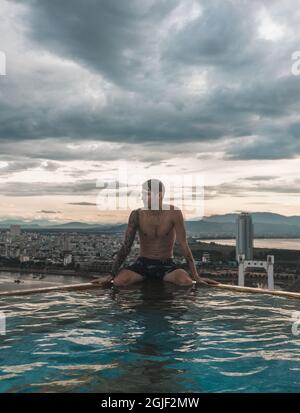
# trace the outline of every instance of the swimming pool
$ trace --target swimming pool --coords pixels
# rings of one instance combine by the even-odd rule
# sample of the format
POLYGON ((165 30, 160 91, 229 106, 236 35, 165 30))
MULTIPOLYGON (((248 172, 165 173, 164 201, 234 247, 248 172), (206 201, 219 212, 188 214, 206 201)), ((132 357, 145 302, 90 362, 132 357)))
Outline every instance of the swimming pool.
POLYGON ((0 311, 4 311, 7 317, 7 335, 0 337, 0 392, 300 392, 300 339, 292 334, 291 314, 299 308, 299 301, 263 295, 242 294, 209 288, 180 288, 165 284, 146 284, 139 287, 123 290, 111 289, 77 292, 42 294, 29 297, 14 297, 0 300, 0 311))

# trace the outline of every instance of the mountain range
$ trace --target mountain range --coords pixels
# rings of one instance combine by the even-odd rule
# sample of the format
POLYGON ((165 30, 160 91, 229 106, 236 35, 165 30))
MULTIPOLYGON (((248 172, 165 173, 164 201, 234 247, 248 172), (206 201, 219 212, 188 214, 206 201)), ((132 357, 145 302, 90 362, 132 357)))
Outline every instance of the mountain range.
MULTIPOLYGON (((285 237, 287 238, 300 237, 300 216, 288 216, 267 212, 253 212, 252 216, 254 227, 254 233, 255 237, 285 237)), ((238 213, 230 213, 228 214, 208 216, 201 219, 195 219, 186 221, 187 233, 192 236, 198 236, 202 238, 212 238, 235 237, 236 231, 235 223, 238 213)), ((122 231, 126 228, 126 224, 101 224, 77 222, 70 222, 64 223, 45 220, 30 220, 7 219, 5 220, 0 220, 0 229, 9 228, 10 225, 16 224, 20 225, 24 229, 72 230, 80 230, 96 232, 96 231, 109 232, 117 232, 122 231)))
MULTIPOLYGON (((254 227, 254 237, 269 237, 274 238, 278 237, 283 238, 295 238, 300 237, 300 216, 287 216, 265 212, 256 212, 251 214, 254 227)), ((235 237, 236 233, 236 219, 238 214, 226 214, 224 215, 214 215, 209 217, 205 217, 201 220, 195 221, 187 221, 186 225, 188 233, 191 235, 210 238, 235 237)))

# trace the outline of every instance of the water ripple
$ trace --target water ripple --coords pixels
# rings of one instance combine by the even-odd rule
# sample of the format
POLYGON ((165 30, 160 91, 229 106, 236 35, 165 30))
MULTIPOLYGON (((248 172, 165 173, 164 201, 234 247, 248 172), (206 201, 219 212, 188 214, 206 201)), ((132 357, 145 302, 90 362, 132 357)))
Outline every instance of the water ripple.
POLYGON ((120 391, 173 392, 211 392, 300 391, 300 340, 291 333, 291 314, 300 307, 297 301, 276 297, 237 293, 206 289, 182 289, 171 286, 155 287, 145 287, 121 291, 115 290, 89 291, 36 295, 29 298, 15 297, 0 300, 0 308, 7 316, 7 336, 0 336, 0 391, 17 392, 63 391, 84 392, 120 391))

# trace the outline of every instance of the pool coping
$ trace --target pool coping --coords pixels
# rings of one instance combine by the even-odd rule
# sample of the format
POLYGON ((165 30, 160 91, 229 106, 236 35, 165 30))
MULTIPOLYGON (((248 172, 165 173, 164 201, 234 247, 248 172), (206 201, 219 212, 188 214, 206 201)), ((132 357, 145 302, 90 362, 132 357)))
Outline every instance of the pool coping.
MULTIPOLYGON (((19 290, 3 292, 0 292, 0 297, 20 296, 27 295, 43 293, 47 293, 59 291, 72 291, 94 289, 101 288, 105 288, 102 286, 100 286, 94 283, 88 282, 90 283, 82 283, 67 285, 63 285, 57 286, 23 290, 19 290)), ((235 285, 224 284, 220 283, 220 284, 212 286, 213 285, 206 286, 209 288, 216 288, 229 290, 238 292, 247 293, 265 294, 282 297, 300 299, 300 293, 287 291, 271 290, 259 288, 249 287, 243 287, 235 285)))

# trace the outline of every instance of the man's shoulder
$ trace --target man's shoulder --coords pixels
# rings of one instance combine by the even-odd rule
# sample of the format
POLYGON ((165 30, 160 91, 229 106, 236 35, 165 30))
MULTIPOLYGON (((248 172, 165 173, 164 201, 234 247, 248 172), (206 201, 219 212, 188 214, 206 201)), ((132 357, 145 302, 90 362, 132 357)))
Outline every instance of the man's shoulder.
POLYGON ((174 211, 177 212, 181 212, 180 208, 174 205, 168 204, 164 204, 163 207, 164 210, 174 211))
POLYGON ((129 221, 131 224, 138 225, 139 219, 139 214, 140 208, 132 210, 129 217, 129 221))
POLYGON ((165 212, 167 212, 167 215, 172 222, 179 222, 183 220, 183 215, 181 209, 178 207, 173 205, 169 205, 169 209, 165 212))
POLYGON ((137 208, 132 210, 130 215, 138 215, 142 209, 143 208, 137 208))

